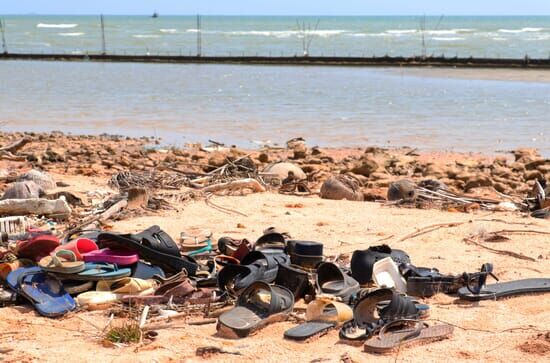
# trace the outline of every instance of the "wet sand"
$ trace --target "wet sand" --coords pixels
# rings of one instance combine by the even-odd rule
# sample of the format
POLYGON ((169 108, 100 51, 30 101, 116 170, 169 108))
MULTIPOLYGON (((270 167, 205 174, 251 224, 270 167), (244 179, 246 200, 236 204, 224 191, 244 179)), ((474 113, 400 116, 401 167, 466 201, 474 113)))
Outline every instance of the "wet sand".
POLYGON ((496 69, 482 68, 478 69, 450 68, 439 68, 431 67, 429 68, 424 67, 420 68, 402 68, 398 70, 387 70, 390 72, 396 72, 402 75, 412 76, 454 79, 484 80, 505 81, 523 82, 550 83, 550 70, 520 69, 496 69))

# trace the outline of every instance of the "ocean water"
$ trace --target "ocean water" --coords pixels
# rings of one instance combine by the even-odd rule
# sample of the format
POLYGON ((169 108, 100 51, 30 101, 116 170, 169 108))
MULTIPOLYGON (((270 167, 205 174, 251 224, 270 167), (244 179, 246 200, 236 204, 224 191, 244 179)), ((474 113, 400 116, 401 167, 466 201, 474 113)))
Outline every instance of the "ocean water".
MULTIPOLYGON (((426 150, 446 150, 491 152, 519 147, 538 147, 544 155, 550 155, 550 83, 454 78, 451 70, 437 70, 450 73, 448 78, 429 76, 430 70, 391 69, 377 68, 172 64, 17 61, 0 61, 0 127, 4 130, 44 131, 59 130, 76 134, 105 132, 125 135, 162 137, 165 143, 177 145, 211 139, 244 147, 252 147, 267 143, 281 143, 293 137, 304 136, 310 145, 333 146, 411 146, 426 150)), ((484 70, 470 70, 474 76, 484 70)))
MULTIPOLYGON (((202 55, 302 55, 304 51, 304 37, 309 44, 308 51, 310 55, 365 56, 379 55, 406 56, 428 54, 467 57, 523 57, 527 54, 532 58, 550 58, 550 16, 508 17, 391 17, 330 17, 214 16, 203 16, 201 28, 202 55)), ((197 54, 197 30, 196 18, 192 16, 164 16, 157 18, 142 16, 105 16, 105 37, 108 52, 124 54, 197 54)), ((33 16, 5 16, 7 45, 10 52, 59 52, 74 53, 99 52, 101 48, 101 32, 99 16, 33 16)))

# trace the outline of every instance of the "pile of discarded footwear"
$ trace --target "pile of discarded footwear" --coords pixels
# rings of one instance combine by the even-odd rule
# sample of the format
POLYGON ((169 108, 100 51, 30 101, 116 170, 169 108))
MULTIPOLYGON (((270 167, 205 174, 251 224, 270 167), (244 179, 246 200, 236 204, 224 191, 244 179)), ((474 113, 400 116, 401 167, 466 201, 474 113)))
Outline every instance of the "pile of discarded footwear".
POLYGON ((496 278, 491 263, 484 264, 479 272, 454 275, 440 273, 437 269, 414 266, 406 252, 383 245, 355 251, 348 265, 341 265, 324 257, 323 243, 291 239, 289 235, 270 227, 255 241, 221 236, 216 246, 209 231, 197 236, 182 234, 179 245, 165 232, 156 225, 136 234, 122 234, 100 231, 85 231, 61 241, 49 231, 30 229, 18 241, 8 241, 9 249, 2 257, 0 276, 5 285, 0 295, 3 305, 21 303, 32 304, 38 313, 47 317, 59 317, 77 309, 107 309, 116 304, 159 306, 165 310, 185 310, 186 306, 218 304, 234 305, 217 316, 217 333, 226 338, 243 338, 253 334, 269 324, 289 319, 294 312, 305 310, 305 322, 286 331, 283 336, 289 340, 305 342, 338 328, 340 341, 352 345, 361 344, 367 352, 384 353, 411 343, 428 342, 448 338, 454 332, 451 325, 429 323, 430 307, 417 300, 437 293, 456 294, 462 299, 476 301, 520 294, 550 291, 550 279, 532 279, 486 284, 488 277, 496 278), (295 304, 302 299, 308 305, 300 309, 295 304))

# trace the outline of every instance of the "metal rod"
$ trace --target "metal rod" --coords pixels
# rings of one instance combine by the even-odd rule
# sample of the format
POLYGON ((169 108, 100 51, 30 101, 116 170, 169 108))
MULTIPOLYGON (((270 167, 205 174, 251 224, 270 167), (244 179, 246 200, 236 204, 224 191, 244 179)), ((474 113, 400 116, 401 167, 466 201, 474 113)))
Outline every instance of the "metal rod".
POLYGON ((0 19, 0 30, 2 38, 2 45, 4 53, 4 54, 8 54, 8 50, 6 41, 5 36, 5 21, 4 19, 0 19))
POLYGON ((106 44, 105 37, 104 22, 104 18, 102 13, 100 16, 101 25, 102 39, 102 55, 106 55, 106 44))

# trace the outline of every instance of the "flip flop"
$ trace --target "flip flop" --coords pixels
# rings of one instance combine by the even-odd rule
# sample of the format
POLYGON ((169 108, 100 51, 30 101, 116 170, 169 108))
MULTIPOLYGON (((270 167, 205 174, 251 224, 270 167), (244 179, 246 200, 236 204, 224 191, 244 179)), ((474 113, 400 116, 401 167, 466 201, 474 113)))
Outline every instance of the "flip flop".
POLYGON ((284 337, 291 340, 300 341, 304 341, 316 336, 321 335, 353 318, 353 311, 351 307, 340 302, 321 299, 322 300, 315 300, 309 303, 306 310, 306 322, 288 330, 284 333, 284 337))
POLYGON ((153 226, 138 234, 125 234, 103 233, 98 235, 98 245, 103 248, 107 247, 115 249, 124 249, 137 252, 141 257, 169 272, 177 273, 185 269, 190 276, 195 275, 199 267, 194 259, 187 256, 182 257, 178 247, 171 237, 158 226, 153 226))
POLYGON ((315 296, 315 289, 310 280, 310 274, 299 266, 293 265, 280 264, 278 270, 277 275, 275 280, 275 284, 285 287, 292 291, 296 301, 301 298, 305 298, 306 295, 315 296))
POLYGON ((192 284, 189 278, 184 273, 168 282, 164 283, 155 291, 153 296, 146 296, 132 297, 124 296, 123 301, 131 300, 134 302, 147 305, 158 304, 167 304, 171 298, 174 303, 179 304, 185 301, 189 295, 197 290, 192 284))
POLYGON ((139 257, 137 253, 131 251, 125 250, 113 250, 109 248, 105 248, 100 250, 97 249, 87 253, 82 254, 84 262, 98 262, 115 264, 119 266, 126 266, 131 265, 139 261, 139 257))
POLYGON ((247 254, 253 250, 253 244, 246 239, 239 240, 228 237, 221 237, 218 241, 218 250, 223 254, 231 256, 241 261, 247 254))
POLYGON ((86 238, 78 238, 60 246, 56 248, 56 251, 61 250, 68 250, 73 252, 76 257, 76 261, 83 261, 83 254, 90 253, 90 252, 98 250, 98 246, 93 240, 86 238))
POLYGON ((506 282, 487 285, 484 285, 484 282, 477 286, 470 286, 469 284, 465 287, 459 289, 458 296, 462 299, 470 301, 491 300, 497 299, 505 297, 536 293, 550 292, 550 278, 533 278, 531 279, 526 279, 506 282))
POLYGON ((38 235, 28 240, 21 241, 17 242, 15 252, 18 257, 22 258, 26 258, 34 261, 38 261, 44 257, 48 256, 52 252, 61 244, 58 238, 52 235, 42 234, 44 235, 38 235))
POLYGON ((144 280, 133 278, 124 278, 118 280, 110 281, 102 280, 97 283, 96 291, 89 291, 78 295, 76 299, 78 305, 89 310, 100 310, 105 309, 114 303, 121 301, 125 298, 130 298, 135 296, 150 295, 154 293, 157 283, 152 280, 144 280))
POLYGON ((62 277, 68 280, 88 281, 111 280, 116 280, 121 278, 131 276, 131 268, 123 268, 119 269, 116 265, 111 264, 93 263, 85 263, 85 269, 81 272, 74 274, 67 274, 62 277))
POLYGON ((398 320, 384 326, 380 331, 378 336, 372 338, 365 342, 364 347, 364 352, 377 353, 388 353, 392 352, 396 349, 415 344, 431 342, 445 339, 451 336, 454 330, 453 326, 445 324, 429 326, 426 323, 415 320, 398 320), (397 326, 401 329, 394 331, 390 329, 397 326))
POLYGON ((407 284, 405 280, 401 274, 397 266, 391 257, 386 257, 374 263, 373 268, 372 274, 372 278, 378 287, 385 288, 392 288, 396 290, 401 293, 407 293, 407 284))
POLYGON ((42 268, 42 270, 47 272, 61 274, 71 274, 78 273, 84 270, 85 266, 84 262, 78 261, 75 255, 72 251, 66 250, 56 250, 49 256, 44 257, 38 262, 38 266, 42 268))
POLYGON ((292 294, 288 289, 281 286, 273 285, 264 282, 258 281, 252 284, 242 292, 237 301, 236 306, 232 309, 219 316, 217 327, 217 331, 219 335, 227 338, 243 338, 256 332, 272 322, 281 321, 285 320, 292 311, 294 304, 294 298, 292 294))
POLYGON ((12 272, 8 275, 7 282, 10 288, 29 301, 40 315, 52 318, 62 316, 76 308, 76 304, 72 297, 64 290, 62 283, 58 280, 49 276, 38 267, 32 267, 28 268, 21 268, 12 272))
MULTIPOLYGON (((132 268, 132 277, 141 279, 146 280, 154 278, 158 276, 159 277, 164 278, 165 274, 163 270, 159 266, 155 266, 142 261, 138 261, 132 268)), ((186 273, 184 269, 185 275, 186 273)))
POLYGON ((342 271, 335 263, 325 262, 319 265, 317 269, 316 285, 318 291, 322 294, 330 295, 332 296, 341 298, 343 303, 350 303, 351 301, 360 289, 359 283, 353 278, 342 271))

